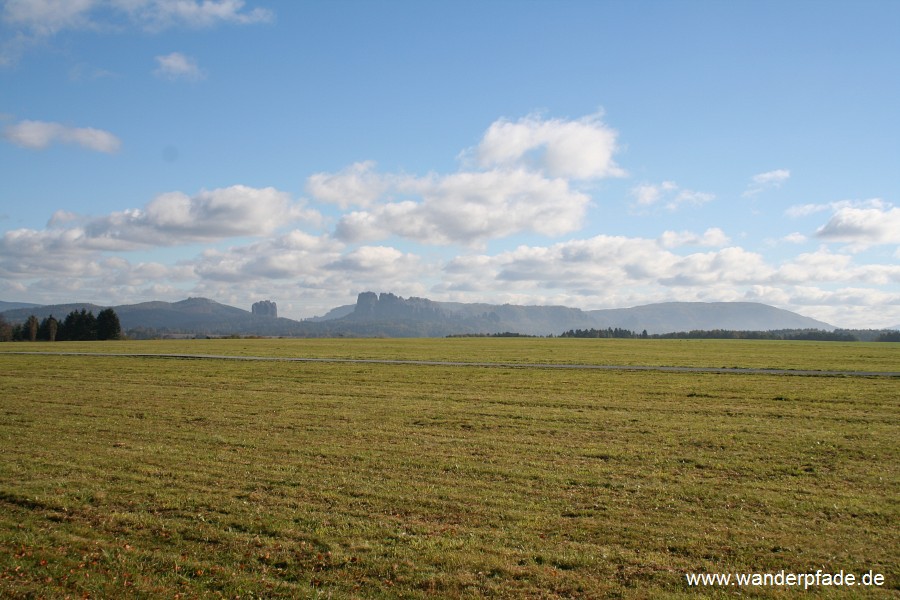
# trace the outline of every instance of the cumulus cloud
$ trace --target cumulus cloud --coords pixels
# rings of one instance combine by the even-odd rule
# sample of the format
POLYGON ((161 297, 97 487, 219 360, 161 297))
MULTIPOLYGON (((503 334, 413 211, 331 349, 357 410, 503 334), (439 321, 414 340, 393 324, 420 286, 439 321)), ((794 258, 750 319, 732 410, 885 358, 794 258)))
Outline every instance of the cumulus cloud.
POLYGON ((813 252, 803 253, 784 262, 773 275, 772 282, 799 285, 813 282, 820 283, 847 282, 852 281, 875 285, 883 285, 900 283, 900 265, 867 264, 861 265, 855 264, 851 255, 834 253, 825 248, 821 248, 813 252))
POLYGON ((318 214, 292 202, 288 194, 270 187, 260 188, 236 185, 226 188, 204 190, 193 196, 178 192, 167 193, 156 197, 142 209, 125 210, 93 221, 85 227, 86 233, 96 242, 105 241, 116 247, 119 243, 126 245, 172 245, 191 242, 224 239, 234 237, 268 235, 279 227, 296 220, 315 220, 318 214))
POLYGON ((817 237, 824 240, 850 243, 858 247, 865 247, 881 244, 900 244, 900 208, 896 207, 860 208, 844 207, 837 210, 825 225, 819 228, 816 232, 817 237))
POLYGON ((518 232, 529 231, 551 236, 573 231, 581 225, 589 199, 587 195, 570 188, 568 182, 562 179, 549 179, 540 174, 521 170, 497 170, 396 180, 390 189, 400 195, 409 195, 417 199, 385 203, 363 211, 355 211, 343 216, 338 223, 336 233, 339 238, 349 242, 371 241, 397 236, 429 244, 449 244, 480 245, 491 239, 505 237, 518 232))
POLYGON ((630 193, 636 206, 642 209, 646 209, 658 205, 663 205, 668 211, 675 211, 685 205, 699 206, 715 199, 713 194, 682 188, 672 181, 665 181, 659 184, 643 183, 633 187, 630 193))
POLYGON ((304 298, 315 297, 319 299, 318 314, 345 302, 365 289, 388 290, 406 295, 427 293, 421 282, 439 269, 413 254, 388 246, 371 246, 349 247, 327 235, 314 236, 297 229, 285 234, 246 245, 230 247, 226 250, 209 249, 190 263, 198 280, 195 291, 219 298, 240 297, 245 304, 250 296, 245 290, 259 290, 270 296, 279 294, 283 297, 296 297, 301 290, 304 298))
POLYGON ((343 244, 327 236, 315 236, 300 230, 293 230, 285 234, 246 245, 232 247, 224 251, 209 249, 193 262, 196 273, 202 279, 215 281, 248 283, 263 280, 277 280, 319 278, 325 273, 325 266, 339 259, 343 244))
POLYGON ((401 274, 417 271, 421 261, 418 257, 410 253, 405 253, 395 248, 387 246, 362 246, 346 254, 339 259, 328 264, 326 268, 342 271, 347 271, 355 273, 364 273, 369 276, 395 278, 401 274))
POLYGON ((474 151, 478 164, 484 168, 526 168, 543 171, 552 177, 562 177, 578 179, 589 179, 624 176, 626 172, 614 163, 613 156, 617 150, 617 132, 603 123, 599 113, 576 120, 545 119, 532 115, 514 122, 504 119, 497 120, 491 125, 474 151))
POLYGON ((764 190, 777 188, 790 178, 790 171, 786 169, 778 169, 754 175, 751 179, 751 183, 747 190, 743 193, 743 197, 752 197, 764 191, 764 190))
POLYGON ((232 187, 189 195, 178 193, 160 195, 144 207, 92 219, 58 210, 44 230, 20 229, 5 232, 0 239, 0 284, 20 288, 17 294, 46 301, 70 301, 75 298, 92 300, 99 289, 103 292, 102 303, 133 302, 149 298, 175 300, 209 291, 212 297, 226 302, 228 286, 241 290, 240 297, 246 300, 251 293, 264 294, 272 281, 296 286, 298 280, 324 288, 333 278, 325 267, 339 258, 344 245, 326 236, 318 237, 295 230, 278 236, 274 230, 295 221, 316 222, 318 215, 293 202, 284 193, 268 188, 232 187), (197 242, 206 242, 263 235, 260 241, 223 251, 210 248, 196 257, 170 264, 148 261, 129 262, 123 252, 197 242))
POLYGON ((4 129, 3 136, 7 141, 19 146, 32 149, 43 149, 55 143, 61 143, 74 144, 90 150, 107 153, 114 153, 120 148, 121 142, 116 136, 109 132, 94 128, 82 128, 67 126, 59 123, 29 120, 25 120, 4 129))
POLYGON ((387 194, 393 188, 402 187, 402 183, 398 178, 384 175, 374 172, 375 165, 374 161, 366 161, 356 163, 336 173, 317 173, 310 176, 307 181, 306 191, 320 201, 336 205, 343 209, 353 206, 368 207, 387 194))
POLYGON ((90 274, 95 263, 83 246, 84 234, 81 229, 49 230, 40 231, 28 229, 18 229, 5 232, 0 240, 0 275, 6 277, 37 276, 57 273, 90 274))
MULTIPOLYGON (((485 276, 518 285, 565 289, 596 290, 612 287, 651 285, 668 287, 742 283, 767 278, 773 271, 759 255, 733 246, 712 252, 679 255, 664 247, 657 240, 600 235, 585 240, 572 240, 548 246, 525 246, 491 257, 480 257, 479 266, 485 276)), ((453 260, 448 266, 448 274, 451 279, 471 266, 472 258, 453 260)))
MULTIPOLYGON (((491 125, 477 147, 464 151, 463 169, 453 174, 420 176, 376 172, 372 161, 357 163, 335 173, 317 173, 308 178, 305 190, 316 200, 336 205, 343 209, 357 208, 338 219, 336 236, 349 243, 372 242, 397 236, 427 244, 481 246, 490 240, 526 231, 554 237, 581 228, 591 198, 576 186, 584 180, 623 176, 624 172, 613 161, 617 134, 594 115, 575 120, 545 119, 532 115, 514 122, 502 118, 491 125)), ((687 201, 690 194, 686 189, 678 201, 687 201)))
POLYGON ((318 222, 319 214, 291 201, 289 195, 272 188, 254 188, 237 185, 230 187, 201 192, 193 196, 178 192, 163 194, 155 198, 142 209, 130 209, 95 218, 79 218, 69 213, 56 213, 50 221, 51 228, 44 230, 20 229, 6 232, 0 240, 0 249, 8 260, 7 265, 24 265, 23 270, 36 261, 47 265, 47 255, 59 256, 64 266, 66 257, 102 251, 126 251, 144 248, 175 245, 239 237, 268 235, 289 223, 299 221, 318 222))
POLYGON ((200 69, 195 60, 178 52, 172 52, 171 54, 154 57, 158 65, 153 74, 159 77, 170 80, 178 80, 197 81, 203 79, 205 76, 202 70, 200 69))

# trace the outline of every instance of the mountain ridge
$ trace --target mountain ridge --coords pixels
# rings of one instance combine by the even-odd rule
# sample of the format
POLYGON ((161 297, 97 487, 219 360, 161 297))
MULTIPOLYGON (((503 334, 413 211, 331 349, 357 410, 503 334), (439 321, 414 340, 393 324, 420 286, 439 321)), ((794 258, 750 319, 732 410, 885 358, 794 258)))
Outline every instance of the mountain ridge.
MULTIPOLYGON (((322 337, 342 336, 427 337, 467 334, 495 334, 507 332, 531 335, 558 335, 568 330, 617 328, 659 334, 681 331, 721 329, 763 331, 793 329, 817 329, 832 331, 836 328, 830 324, 761 303, 743 302, 676 302, 658 303, 626 308, 586 310, 563 306, 444 302, 415 297, 403 298, 390 293, 361 292, 355 305, 338 306, 321 316, 300 321, 286 318, 254 315, 249 311, 204 298, 189 298, 176 302, 154 301, 114 306, 124 330, 140 330, 203 335, 244 335, 322 337)), ((33 305, 0 312, 10 322, 22 322, 32 313, 40 319, 52 315, 61 319, 70 311, 83 309, 96 312, 108 307, 89 303, 70 303, 55 305, 33 305)))

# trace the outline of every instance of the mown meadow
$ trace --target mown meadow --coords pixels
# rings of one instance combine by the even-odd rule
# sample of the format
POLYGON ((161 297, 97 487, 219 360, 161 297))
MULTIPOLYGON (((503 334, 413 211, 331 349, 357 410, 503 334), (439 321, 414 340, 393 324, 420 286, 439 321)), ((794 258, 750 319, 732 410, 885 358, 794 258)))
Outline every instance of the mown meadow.
POLYGON ((567 370, 533 368, 167 359, 150 357, 21 355, 9 351, 217 354, 255 356, 416 359, 524 363, 680 365, 842 370, 900 371, 900 345, 796 342, 637 340, 454 339, 450 340, 194 340, 190 341, 4 344, 0 351, 0 596, 14 598, 433 598, 480 598, 816 597, 897 597, 900 592, 900 382, 899 378, 567 370), (866 588, 688 588, 684 574, 696 572, 808 572, 883 573, 886 585, 866 588))

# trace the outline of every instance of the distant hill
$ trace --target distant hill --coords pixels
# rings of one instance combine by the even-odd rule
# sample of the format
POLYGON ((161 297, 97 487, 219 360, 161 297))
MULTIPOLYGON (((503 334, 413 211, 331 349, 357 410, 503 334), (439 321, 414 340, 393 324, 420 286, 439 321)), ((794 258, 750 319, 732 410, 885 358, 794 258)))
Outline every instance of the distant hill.
POLYGON ((589 312, 604 327, 619 327, 639 332, 645 329, 651 334, 681 331, 721 329, 743 331, 761 331, 791 329, 817 329, 832 331, 835 327, 827 323, 760 303, 740 302, 671 302, 640 306, 626 309, 595 310, 589 312))
MULTIPOLYGON (((174 303, 158 301, 112 307, 118 315, 124 331, 137 335, 167 334, 292 336, 311 337, 436 337, 465 334, 493 334, 507 332, 532 335, 557 335, 572 329, 597 329, 618 328, 653 334, 682 331, 723 329, 749 331, 808 329, 834 330, 833 326, 792 312, 757 303, 663 303, 620 309, 586 311, 562 306, 526 306, 503 304, 439 302, 417 297, 404 298, 388 293, 366 292, 359 294, 356 304, 337 307, 322 316, 302 321, 254 315, 249 311, 202 298, 190 298, 174 303)), ((61 319, 71 311, 84 309, 96 313, 107 307, 86 303, 32 305, 3 311, 4 318, 13 323, 22 323, 31 313, 41 319, 52 315, 61 319)))
POLYGON ((35 315, 38 319, 42 319, 53 316, 59 319, 64 318, 67 314, 73 311, 79 311, 83 309, 95 314, 107 307, 89 303, 67 303, 69 304, 45 305, 29 305, 23 308, 17 308, 9 310, 4 310, 1 314, 9 321, 13 323, 23 322, 31 315, 35 315))
POLYGON ((359 295, 357 303, 351 312, 346 311, 351 307, 341 307, 316 320, 334 325, 343 322, 389 323, 395 322, 415 323, 428 324, 432 330, 447 330, 447 334, 512 332, 535 335, 555 335, 570 329, 619 328, 652 334, 680 331, 722 329, 756 331, 795 329, 819 329, 830 331, 836 329, 832 325, 785 310, 758 303, 737 302, 701 303, 660 303, 631 308, 587 311, 563 306, 534 306, 451 303, 412 297, 406 299, 387 293, 366 292, 359 295))
POLYGON ((41 305, 38 304, 27 303, 19 302, 12 302, 0 301, 0 313, 5 311, 18 309, 23 308, 33 308, 41 305))
POLYGON ((348 315, 354 311, 356 307, 355 303, 354 304, 344 305, 329 310, 325 315, 312 317, 306 321, 318 322, 331 320, 340 318, 348 315))
POLYGON ((157 329, 187 329, 200 326, 207 329, 230 323, 240 326, 244 321, 250 321, 253 316, 249 311, 226 305, 204 298, 188 298, 188 299, 173 303, 157 301, 114 307, 124 328, 141 327, 157 329))

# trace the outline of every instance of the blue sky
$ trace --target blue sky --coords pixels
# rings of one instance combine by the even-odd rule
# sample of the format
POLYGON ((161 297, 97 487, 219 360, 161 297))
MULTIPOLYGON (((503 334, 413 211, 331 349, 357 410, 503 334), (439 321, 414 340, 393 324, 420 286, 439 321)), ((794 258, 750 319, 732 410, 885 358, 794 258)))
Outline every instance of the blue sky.
POLYGON ((368 290, 448 300, 611 308, 665 301, 759 301, 847 327, 885 327, 900 322, 900 2, 526 2, 299 2, 260 0, 3 0, 0 9, 0 299, 9 301, 125 303, 202 296, 245 308, 260 298, 276 300, 281 315, 298 318, 322 314, 368 290))

